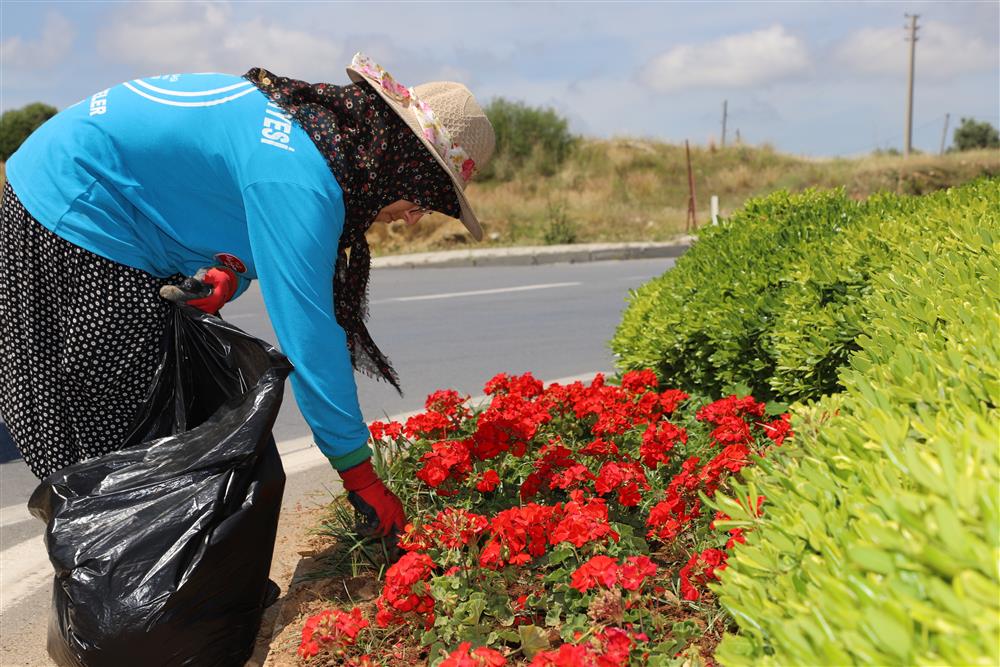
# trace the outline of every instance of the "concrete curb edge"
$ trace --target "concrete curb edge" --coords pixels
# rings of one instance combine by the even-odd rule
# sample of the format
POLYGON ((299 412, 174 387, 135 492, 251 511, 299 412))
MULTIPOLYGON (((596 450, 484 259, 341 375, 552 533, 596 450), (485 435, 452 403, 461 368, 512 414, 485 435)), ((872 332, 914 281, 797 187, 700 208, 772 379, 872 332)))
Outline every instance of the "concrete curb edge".
POLYGON ((688 236, 671 242, 605 243, 515 247, 511 248, 491 248, 417 253, 373 258, 372 263, 373 268, 436 268, 482 266, 524 266, 557 263, 575 263, 596 261, 678 257, 690 247, 696 238, 688 236))

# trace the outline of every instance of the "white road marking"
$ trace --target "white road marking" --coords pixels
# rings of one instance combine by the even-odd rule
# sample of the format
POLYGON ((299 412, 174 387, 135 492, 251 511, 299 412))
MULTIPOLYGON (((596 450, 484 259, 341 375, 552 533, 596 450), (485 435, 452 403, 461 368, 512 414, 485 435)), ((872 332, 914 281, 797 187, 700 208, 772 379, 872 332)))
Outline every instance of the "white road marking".
POLYGON ((412 301, 432 300, 451 298, 505 293, 578 286, 583 284, 580 282, 563 282, 559 283, 538 284, 503 288, 433 294, 407 297, 399 297, 377 300, 371 303, 405 302, 412 301))
POLYGON ((0 526, 7 527, 13 524, 34 519, 28 511, 26 504, 19 504, 0 508, 0 526))
MULTIPOLYGON (((53 574, 44 545, 42 535, 35 535, 0 552, 0 611, 6 610, 51 582, 53 574)), ((286 476, 291 476, 318 466, 329 466, 329 461, 314 444, 312 437, 302 437, 277 443, 286 476)), ((0 526, 7 527, 8 517, 20 522, 24 517, 36 520, 28 512, 26 506, 9 506, 0 509, 0 526)), ((592 379, 598 372, 596 372, 544 381, 546 385, 556 383, 565 385, 578 381, 586 382, 592 379)), ((390 416, 383 420, 405 422, 410 417, 424 411, 417 410, 390 416)), ((469 399, 470 404, 478 406, 488 401, 492 397, 485 395, 480 395, 469 399)))

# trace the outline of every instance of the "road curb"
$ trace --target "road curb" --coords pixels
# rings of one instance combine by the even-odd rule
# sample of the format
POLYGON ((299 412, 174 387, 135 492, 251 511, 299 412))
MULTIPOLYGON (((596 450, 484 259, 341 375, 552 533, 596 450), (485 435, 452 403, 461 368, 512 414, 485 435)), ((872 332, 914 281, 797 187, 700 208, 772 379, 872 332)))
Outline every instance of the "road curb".
POLYGON ((671 242, 655 243, 651 242, 633 243, 606 243, 473 249, 396 255, 372 258, 372 268, 397 269, 462 267, 479 266, 523 266, 558 263, 576 263, 596 261, 680 257, 691 245, 696 238, 687 236, 671 242))

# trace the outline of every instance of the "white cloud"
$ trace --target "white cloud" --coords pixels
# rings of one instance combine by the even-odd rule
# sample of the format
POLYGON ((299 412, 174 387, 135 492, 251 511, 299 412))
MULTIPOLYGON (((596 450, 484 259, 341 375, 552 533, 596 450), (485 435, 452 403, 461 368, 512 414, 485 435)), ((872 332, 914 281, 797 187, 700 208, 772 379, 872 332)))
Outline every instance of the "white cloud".
POLYGON ((228 3, 134 3, 116 15, 102 32, 99 40, 102 56, 113 62, 130 64, 150 73, 190 71, 222 71, 241 73, 252 66, 263 66, 279 74, 302 78, 329 76, 330 72, 342 72, 344 53, 341 46, 320 35, 292 28, 260 18, 245 19, 228 3))
POLYGON ((65 60, 71 50, 75 36, 75 30, 67 18, 56 12, 48 12, 45 17, 41 33, 36 40, 26 40, 19 36, 13 36, 0 44, 0 59, 3 63, 5 76, 13 75, 20 79, 25 75, 52 68, 65 60))
POLYGON ((738 88, 764 85, 807 72, 811 67, 810 56, 802 40, 786 31, 783 26, 776 25, 769 28, 730 36, 695 45, 679 45, 656 57, 642 70, 640 76, 655 89, 663 92, 697 88, 724 87, 738 88))
MULTIPOLYGON (((918 75, 926 75, 937 78, 945 78, 965 73, 1000 68, 1000 44, 990 44, 980 36, 964 32, 954 25, 932 21, 919 25, 915 68, 918 75)), ((909 46, 906 40, 909 31, 900 26, 888 28, 864 28, 850 35, 835 48, 834 57, 838 63, 852 72, 869 75, 904 75, 908 66, 909 46)))

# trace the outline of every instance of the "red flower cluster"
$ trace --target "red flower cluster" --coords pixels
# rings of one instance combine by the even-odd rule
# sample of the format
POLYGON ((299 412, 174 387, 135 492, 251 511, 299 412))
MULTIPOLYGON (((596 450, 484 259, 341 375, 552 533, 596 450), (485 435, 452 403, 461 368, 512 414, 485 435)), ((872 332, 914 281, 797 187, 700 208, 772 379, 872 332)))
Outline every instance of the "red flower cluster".
POLYGON ((683 598, 687 600, 698 600, 701 592, 694 586, 704 587, 709 581, 718 581, 717 571, 724 569, 727 558, 727 554, 723 551, 718 549, 707 549, 701 552, 693 554, 687 563, 680 571, 680 585, 683 598))
POLYGON ((428 630, 434 623, 434 601, 431 595, 428 581, 432 575, 435 564, 429 556, 423 553, 412 552, 406 554, 386 571, 383 593, 376 600, 378 610, 376 621, 379 626, 384 628, 393 623, 406 622, 401 614, 412 613, 424 616, 424 625, 428 630))
POLYGON ((423 467, 416 472, 416 476, 432 488, 436 489, 439 495, 447 495, 449 491, 441 487, 449 478, 460 483, 473 468, 467 441, 442 441, 432 444, 431 451, 424 453, 420 460, 424 462, 423 467))
POLYGON ((490 522, 490 537, 481 553, 479 563, 483 568, 498 569, 506 565, 523 565, 545 554, 549 547, 565 542, 571 543, 578 548, 590 542, 602 542, 607 539, 617 540, 619 536, 610 526, 606 503, 600 498, 584 498, 582 491, 572 491, 570 502, 553 505, 542 505, 531 503, 499 512, 490 522))
POLYGON ((612 528, 609 522, 607 505, 602 498, 584 498, 582 491, 577 490, 570 493, 571 500, 563 506, 561 518, 550 533, 549 542, 554 545, 564 542, 568 542, 579 548, 588 543, 595 542, 602 542, 608 539, 617 541, 620 537, 612 528))
POLYGON ((643 436, 640 448, 640 456, 644 464, 648 467, 654 469, 661 463, 669 463, 671 451, 678 442, 687 443, 687 434, 685 429, 676 426, 668 421, 662 421, 661 423, 648 426, 643 436))
POLYGON ((776 420, 766 423, 761 424, 765 431, 765 434, 779 446, 783 443, 784 439, 792 435, 790 420, 791 416, 790 413, 784 413, 776 420))
POLYGON ((496 650, 486 647, 479 647, 471 650, 471 643, 465 642, 452 652, 437 667, 504 667, 506 663, 506 658, 496 650))
MULTIPOLYGON (((593 635, 535 655, 529 667, 574 666, 610 667, 628 664, 637 642, 651 641, 644 635, 603 623, 650 613, 645 597, 623 591, 662 590, 663 579, 685 561, 671 565, 664 560, 679 549, 657 551, 661 566, 630 548, 645 526, 647 536, 665 543, 687 534, 698 548, 679 572, 683 598, 695 601, 725 566, 726 552, 702 541, 704 523, 700 493, 712 497, 727 479, 791 435, 787 414, 768 422, 765 405, 749 397, 731 396, 696 409, 685 392, 660 389, 656 375, 648 370, 625 373, 619 387, 599 376, 587 386, 580 382, 546 387, 528 373, 522 376, 497 375, 485 387, 491 403, 475 414, 456 391, 440 391, 427 398, 426 411, 405 423, 372 424, 372 438, 399 441, 403 435, 415 440, 399 455, 404 478, 411 474, 441 497, 426 500, 435 510, 408 526, 400 544, 408 553, 386 572, 384 591, 376 601, 378 626, 411 622, 434 628, 437 641, 458 641, 443 616, 435 627, 435 613, 445 615, 456 603, 451 596, 441 599, 437 610, 431 592, 431 579, 461 573, 454 595, 459 601, 472 590, 495 596, 507 586, 518 585, 506 603, 482 611, 481 623, 500 622, 492 609, 511 609, 515 624, 540 624, 551 608, 553 586, 570 586, 581 594, 562 597, 567 620, 589 614, 598 629, 593 635)), ((443 667, 486 667, 506 665, 504 655, 490 648, 464 643, 444 658, 443 667)), ((730 528, 726 550, 744 540, 742 529, 730 528)))
POLYGON ((408 551, 426 551, 432 547, 461 548, 477 541, 479 537, 489 526, 488 518, 462 509, 449 507, 438 513, 434 520, 422 525, 408 525, 399 546, 408 551))
POLYGON ((476 484, 476 489, 483 493, 488 493, 494 491, 500 483, 500 477, 496 470, 492 469, 489 469, 483 472, 476 484))
POLYGON ((403 430, 407 436, 412 438, 419 437, 434 439, 444 438, 461 426, 462 422, 469 418, 472 413, 464 404, 468 397, 463 397, 453 390, 440 390, 428 396, 425 402, 426 412, 409 417, 403 430))
POLYGON ((696 412, 696 419, 718 425, 727 419, 734 416, 742 418, 763 416, 765 409, 765 405, 757 401, 751 396, 739 398, 735 394, 702 407, 696 412))
POLYGON ((629 556, 621 564, 615 559, 602 555, 593 557, 581 566, 572 574, 570 586, 583 593, 599 585, 610 588, 620 584, 625 590, 638 591, 646 578, 655 576, 657 571, 656 565, 646 556, 629 556))
POLYGON ((538 652, 528 667, 624 667, 629 664, 629 658, 633 645, 633 639, 646 640, 644 635, 631 636, 624 630, 614 627, 609 627, 599 632, 590 642, 578 644, 562 644, 557 650, 538 652))
POLYGON ((645 491, 650 488, 646 475, 641 466, 634 462, 624 462, 608 461, 603 464, 597 476, 594 488, 596 492, 602 496, 617 490, 618 503, 625 507, 635 507, 641 500, 640 491, 645 491))
POLYGON ((624 374, 621 387, 605 384, 603 375, 598 374, 588 388, 579 382, 564 387, 552 387, 547 392, 580 420, 594 420, 590 430, 595 436, 604 437, 622 434, 641 424, 651 423, 671 414, 688 395, 677 390, 672 390, 659 394, 652 390, 658 383, 651 371, 635 371, 624 374))
MULTIPOLYGON (((702 407, 696 414, 696 419, 715 425, 710 435, 712 443, 722 447, 721 451, 698 470, 700 459, 696 457, 688 458, 668 485, 665 499, 652 508, 646 524, 651 527, 647 535, 665 541, 675 538, 687 524, 700 515, 699 491, 712 497, 727 474, 736 473, 750 463, 755 430, 761 430, 778 445, 791 433, 787 414, 770 423, 758 421, 765 411, 765 405, 749 397, 739 398, 734 395, 702 407)), ((765 454, 763 449, 756 454, 765 454)))
POLYGON ((400 423, 392 421, 389 422, 373 421, 369 425, 369 432, 372 439, 377 442, 387 439, 391 440, 395 440, 401 436, 403 432, 403 427, 400 423))
POLYGON ((662 541, 668 541, 679 535, 686 525, 700 514, 700 501, 697 496, 698 478, 694 472, 699 461, 699 457, 691 457, 682 464, 681 470, 671 481, 666 492, 666 499, 652 507, 646 524, 651 527, 647 536, 657 538, 662 541))
POLYGON ((337 648, 342 648, 354 643, 360 631, 369 626, 369 622, 363 618, 360 609, 355 607, 350 613, 345 613, 339 610, 326 610, 307 619, 302 631, 302 638, 298 651, 298 655, 306 659, 316 656, 323 646, 331 645, 337 648))

